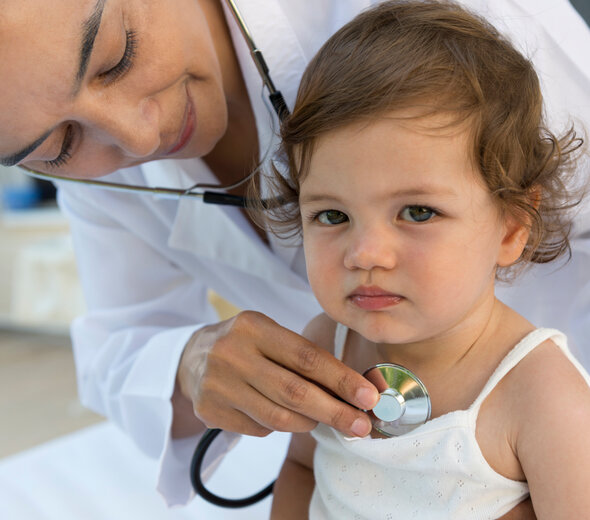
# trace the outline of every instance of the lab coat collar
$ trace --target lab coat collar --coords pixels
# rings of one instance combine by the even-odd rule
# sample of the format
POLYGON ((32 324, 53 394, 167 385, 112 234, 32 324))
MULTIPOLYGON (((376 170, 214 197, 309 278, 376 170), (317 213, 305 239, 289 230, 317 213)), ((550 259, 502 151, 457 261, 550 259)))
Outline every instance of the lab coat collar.
POLYGON ((244 219, 241 223, 239 209, 208 205, 201 202, 186 198, 181 200, 168 244, 172 248, 183 250, 218 263, 225 264, 230 268, 240 270, 268 281, 281 284, 305 291, 308 287, 305 277, 291 270, 291 266, 267 247, 244 219))
MULTIPOLYGON (((287 260, 266 246, 250 226, 238 208, 231 208, 206 204, 196 198, 188 197, 180 199, 167 244, 172 248, 190 253, 247 273, 265 279, 302 290, 308 290, 307 282, 303 265, 297 248, 282 247, 290 252, 287 260)), ((146 182, 152 185, 186 187, 195 183, 195 178, 208 182, 215 179, 202 161, 197 159, 190 161, 159 161, 158 164, 146 163, 142 168, 146 182)), ((279 242, 273 237, 272 242, 279 242)))

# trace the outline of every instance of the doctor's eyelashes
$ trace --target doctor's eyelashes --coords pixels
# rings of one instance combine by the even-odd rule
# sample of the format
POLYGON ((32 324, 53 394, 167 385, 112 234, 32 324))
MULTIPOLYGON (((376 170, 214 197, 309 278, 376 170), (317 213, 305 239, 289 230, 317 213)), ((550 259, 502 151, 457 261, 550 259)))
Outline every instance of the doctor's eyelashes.
POLYGON ((125 75, 133 66, 137 51, 137 46, 138 40, 137 33, 133 30, 126 30, 125 48, 122 57, 115 66, 105 72, 101 73, 99 77, 102 79, 105 85, 113 83, 125 75))
POLYGON ((68 125, 65 132, 64 137, 59 155, 54 159, 49 161, 45 161, 45 164, 48 168, 55 169, 59 168, 63 166, 68 162, 72 155, 71 155, 73 147, 73 137, 74 139, 73 129, 72 125, 68 125))

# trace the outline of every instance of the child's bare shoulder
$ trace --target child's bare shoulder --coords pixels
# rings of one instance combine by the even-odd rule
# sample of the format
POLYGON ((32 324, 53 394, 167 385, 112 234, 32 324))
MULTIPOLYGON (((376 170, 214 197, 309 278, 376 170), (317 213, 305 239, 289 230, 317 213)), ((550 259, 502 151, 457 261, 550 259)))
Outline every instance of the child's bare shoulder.
POLYGON ((508 375, 511 388, 510 397, 515 402, 509 402, 513 423, 515 427, 512 446, 529 486, 536 513, 541 518, 585 518, 590 504, 590 495, 587 491, 590 484, 590 473, 586 470, 590 465, 590 387, 581 373, 553 341, 547 340, 532 351, 508 375))
POLYGON ((582 374, 574 365, 558 345, 553 340, 549 339, 539 345, 526 356, 513 370, 514 381, 518 381, 521 391, 536 394, 550 390, 554 393, 556 388, 572 390, 577 392, 586 391, 590 396, 590 388, 582 374))
POLYGON ((590 422, 590 387, 582 374, 559 347, 550 338, 538 346, 521 361, 506 377, 510 391, 510 395, 514 396, 515 411, 523 422, 527 421, 537 422, 541 416, 545 420, 549 416, 556 420, 560 418, 574 420, 576 416, 590 422))
POLYGON ((304 337, 315 344, 331 353, 334 353, 334 338, 336 327, 336 322, 330 318, 327 314, 322 313, 311 320, 305 328, 302 334, 304 337))

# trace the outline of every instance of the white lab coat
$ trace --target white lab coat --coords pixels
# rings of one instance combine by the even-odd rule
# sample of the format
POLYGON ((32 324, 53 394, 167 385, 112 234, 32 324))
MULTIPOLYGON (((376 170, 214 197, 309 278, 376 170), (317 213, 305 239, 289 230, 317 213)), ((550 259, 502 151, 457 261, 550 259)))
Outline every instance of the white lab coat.
MULTIPOLYGON (((272 237, 270 249, 265 246, 237 209, 205 205, 195 199, 167 200, 148 195, 124 194, 65 184, 59 190, 59 203, 69 217, 89 313, 73 322, 72 335, 82 403, 108 417, 131 436, 144 453, 162 460, 158 487, 170 505, 185 503, 191 496, 187 467, 198 438, 171 441, 170 434, 172 411, 170 402, 179 358, 189 337, 201 326, 218 320, 206 297, 209 289, 241 308, 261 311, 285 326, 298 332, 320 309, 309 288, 301 249, 272 237)), ((504 14, 502 20, 528 48, 536 49, 547 74, 551 101, 562 107, 575 107, 575 114, 589 114, 590 67, 585 49, 590 48, 590 33, 566 0, 502 0, 486 1, 464 0, 466 4, 504 14), (560 88, 571 92, 564 101, 560 88)), ((239 5, 256 42, 263 51, 275 83, 292 107, 300 77, 309 59, 330 34, 364 8, 380 0, 316 0, 312 3, 287 0, 240 0, 239 5)), ((564 286, 557 275, 549 275, 530 298, 530 287, 505 293, 521 312, 539 317, 539 324, 558 327, 579 338, 590 337, 590 322, 582 320, 590 307, 590 273, 571 269, 563 275, 576 290, 565 308, 555 309, 541 304, 540 293, 556 299, 564 286)), ((107 180, 154 186, 188 187, 197 182, 214 182, 213 176, 200 159, 149 163, 112 174, 107 180)), ((233 20, 228 14, 228 21, 256 116, 262 155, 276 147, 276 137, 261 96, 261 83, 233 20)), ((575 257, 587 262, 590 225, 579 229, 581 247, 574 246, 575 257)), ((218 456, 226 448, 216 443, 218 456)))

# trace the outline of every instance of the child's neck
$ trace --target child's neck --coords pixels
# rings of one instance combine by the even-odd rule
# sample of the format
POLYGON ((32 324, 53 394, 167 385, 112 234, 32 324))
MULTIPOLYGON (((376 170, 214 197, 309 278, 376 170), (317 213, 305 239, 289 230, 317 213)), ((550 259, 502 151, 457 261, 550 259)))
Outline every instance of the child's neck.
POLYGON ((403 344, 379 344, 375 346, 378 355, 383 362, 390 362, 399 364, 425 377, 430 373, 448 373, 455 370, 459 366, 479 357, 495 343, 494 339, 497 335, 508 309, 501 302, 494 298, 488 305, 481 308, 473 315, 454 328, 438 336, 421 341, 403 344))
POLYGON ((444 336, 410 344, 388 345, 379 344, 367 349, 367 343, 352 349, 360 356, 353 355, 356 368, 363 370, 372 364, 383 362, 389 362, 401 365, 414 372, 424 383, 430 394, 432 402, 432 419, 454 410, 467 409, 473 402, 497 366, 515 344, 534 328, 532 324, 512 310, 494 298, 486 313, 482 314, 477 320, 468 321, 461 327, 444 336))

